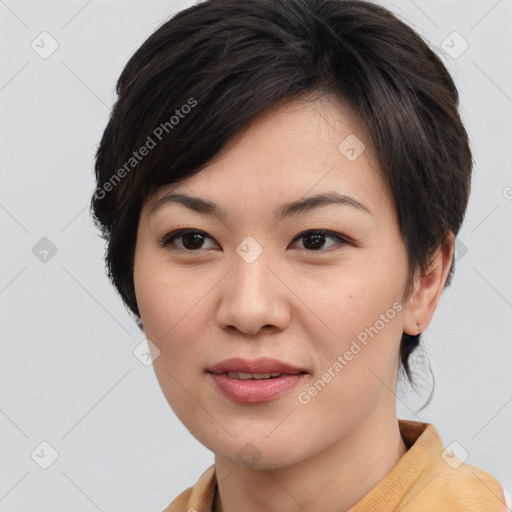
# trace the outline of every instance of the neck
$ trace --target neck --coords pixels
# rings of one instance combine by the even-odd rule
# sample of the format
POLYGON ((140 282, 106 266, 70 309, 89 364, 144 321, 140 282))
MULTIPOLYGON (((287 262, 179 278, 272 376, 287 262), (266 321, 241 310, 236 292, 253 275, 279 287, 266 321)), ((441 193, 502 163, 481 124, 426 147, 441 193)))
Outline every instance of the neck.
POLYGON ((215 463, 218 487, 214 505, 214 512, 236 512, 243 510, 274 512, 302 512, 306 510, 322 510, 326 512, 338 512, 347 511, 358 502, 389 473, 407 451, 399 430, 396 413, 376 420, 373 416, 343 439, 327 449, 293 465, 266 470, 258 470, 240 467, 219 456, 215 456, 215 463))

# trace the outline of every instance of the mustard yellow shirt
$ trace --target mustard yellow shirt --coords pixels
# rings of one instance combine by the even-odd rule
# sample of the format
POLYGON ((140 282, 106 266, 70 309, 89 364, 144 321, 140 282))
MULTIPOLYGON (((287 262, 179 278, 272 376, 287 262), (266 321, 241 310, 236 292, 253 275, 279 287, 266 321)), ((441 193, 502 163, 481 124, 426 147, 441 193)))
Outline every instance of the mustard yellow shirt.
MULTIPOLYGON (((461 461, 458 457, 445 449, 439 434, 432 424, 398 419, 401 435, 408 450, 385 478, 380 482, 352 508, 348 512, 441 512, 507 512, 503 488, 492 475, 477 467, 461 461)), ((182 492, 163 512, 212 512, 217 485, 214 463, 200 477, 196 484, 182 492)))

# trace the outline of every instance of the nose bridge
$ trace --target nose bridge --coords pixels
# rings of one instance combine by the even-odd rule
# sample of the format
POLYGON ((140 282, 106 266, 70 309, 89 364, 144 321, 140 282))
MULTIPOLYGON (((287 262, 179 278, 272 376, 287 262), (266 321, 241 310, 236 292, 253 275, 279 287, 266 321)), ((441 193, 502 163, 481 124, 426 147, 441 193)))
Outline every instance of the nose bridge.
POLYGON ((239 244, 234 255, 231 272, 226 276, 227 280, 222 294, 218 317, 219 324, 223 327, 232 326, 246 333, 254 333, 264 326, 269 325, 283 328, 289 319, 289 314, 285 297, 286 289, 275 276, 273 271, 268 268, 271 264, 271 253, 266 250, 252 237, 248 237, 239 244))
POLYGON ((262 307, 263 303, 273 299, 273 293, 271 289, 275 283, 272 284, 271 273, 267 267, 270 253, 268 249, 264 249, 254 238, 249 236, 244 239, 236 248, 236 254, 233 259, 233 278, 235 283, 234 290, 239 302, 246 302, 250 303, 252 307, 262 307))

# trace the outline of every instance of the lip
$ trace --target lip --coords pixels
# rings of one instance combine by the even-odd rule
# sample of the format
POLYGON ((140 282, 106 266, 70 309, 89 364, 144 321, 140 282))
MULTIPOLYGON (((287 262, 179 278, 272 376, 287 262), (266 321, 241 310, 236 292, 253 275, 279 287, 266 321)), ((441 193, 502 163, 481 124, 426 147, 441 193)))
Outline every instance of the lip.
POLYGON ((299 368, 272 358, 262 358, 254 360, 247 360, 239 358, 232 358, 217 363, 207 370, 208 375, 215 384, 217 390, 229 399, 241 403, 259 403, 269 401, 277 398, 298 385, 305 377, 307 372, 299 368), (258 380, 254 379, 242 380, 230 377, 226 372, 263 373, 282 373, 279 377, 258 380))
POLYGON ((218 363, 207 369, 207 372, 215 374, 221 374, 230 371, 250 373, 280 373, 292 375, 303 373, 307 373, 305 369, 299 368, 273 358, 265 357, 253 360, 248 360, 240 358, 232 358, 221 361, 218 363))
POLYGON ((297 385, 307 376, 302 373, 296 374, 288 374, 273 378, 257 380, 240 380, 232 378, 225 374, 208 373, 208 375, 214 382, 218 390, 227 398, 240 403, 254 403, 270 401, 277 398, 297 385))

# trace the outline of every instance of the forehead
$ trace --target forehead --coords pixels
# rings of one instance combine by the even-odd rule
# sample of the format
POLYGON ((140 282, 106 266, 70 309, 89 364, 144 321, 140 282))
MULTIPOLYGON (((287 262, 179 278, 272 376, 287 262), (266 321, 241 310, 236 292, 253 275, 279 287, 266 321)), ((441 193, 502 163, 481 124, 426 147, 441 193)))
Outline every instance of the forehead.
POLYGON ((256 204, 266 206, 293 200, 316 193, 333 191, 351 196, 367 205, 373 204, 375 209, 385 208, 389 200, 382 182, 370 143, 351 109, 333 100, 325 99, 315 101, 295 100, 281 104, 258 115, 242 130, 235 134, 219 153, 202 170, 183 180, 160 188, 150 202, 150 209, 162 198, 172 192, 211 198, 217 203, 229 203, 244 202, 247 206, 256 204))

